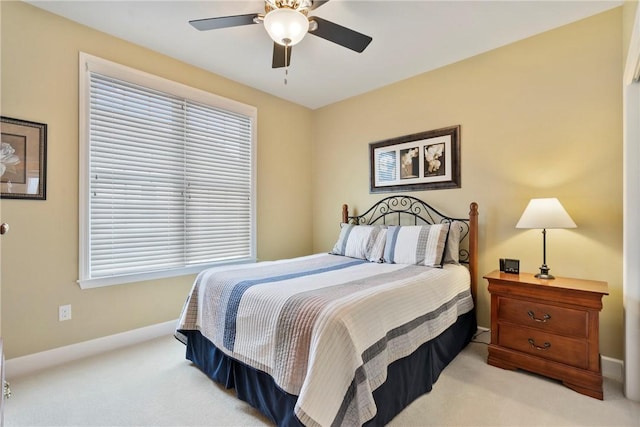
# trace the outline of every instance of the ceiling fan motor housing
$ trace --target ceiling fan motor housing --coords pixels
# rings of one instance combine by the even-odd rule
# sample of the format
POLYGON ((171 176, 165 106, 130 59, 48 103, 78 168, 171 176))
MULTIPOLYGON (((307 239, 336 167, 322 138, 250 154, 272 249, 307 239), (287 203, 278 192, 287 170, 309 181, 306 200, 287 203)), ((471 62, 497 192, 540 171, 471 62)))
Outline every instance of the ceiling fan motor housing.
POLYGON ((283 9, 283 8, 296 10, 306 15, 311 8, 313 4, 313 0, 265 0, 265 12, 268 13, 273 10, 278 9, 283 9))

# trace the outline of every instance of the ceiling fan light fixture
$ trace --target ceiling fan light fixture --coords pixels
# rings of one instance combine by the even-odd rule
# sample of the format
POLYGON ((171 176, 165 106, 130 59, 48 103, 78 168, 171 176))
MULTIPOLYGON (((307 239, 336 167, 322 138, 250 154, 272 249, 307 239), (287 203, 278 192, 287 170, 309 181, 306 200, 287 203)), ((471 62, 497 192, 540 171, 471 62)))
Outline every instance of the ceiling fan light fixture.
POLYGON ((270 11, 264 18, 264 26, 270 37, 277 43, 281 45, 292 46, 300 42, 308 31, 309 27, 309 20, 304 14, 296 10, 288 8, 281 8, 270 11))

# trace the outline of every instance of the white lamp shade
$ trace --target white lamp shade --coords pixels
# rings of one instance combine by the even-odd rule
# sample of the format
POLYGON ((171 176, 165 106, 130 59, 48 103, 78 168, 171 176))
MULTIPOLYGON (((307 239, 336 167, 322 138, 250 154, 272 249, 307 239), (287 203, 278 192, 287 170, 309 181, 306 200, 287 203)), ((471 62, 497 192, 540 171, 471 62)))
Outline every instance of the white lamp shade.
POLYGON ((541 198, 537 199, 531 199, 515 228, 532 229, 577 228, 575 223, 561 204, 557 198, 541 198))
POLYGON ((278 44, 292 46, 298 43, 303 39, 309 28, 309 22, 307 17, 300 12, 289 8, 279 8, 271 11, 264 17, 264 23, 266 30, 272 39, 278 44))

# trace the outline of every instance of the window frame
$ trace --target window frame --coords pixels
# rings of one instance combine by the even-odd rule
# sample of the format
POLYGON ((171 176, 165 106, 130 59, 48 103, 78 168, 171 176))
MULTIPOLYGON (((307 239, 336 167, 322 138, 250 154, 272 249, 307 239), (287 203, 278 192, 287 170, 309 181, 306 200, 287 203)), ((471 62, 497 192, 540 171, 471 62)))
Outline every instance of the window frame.
POLYGON ((256 215, 257 185, 257 108, 252 106, 132 68, 82 52, 79 55, 79 237, 79 277, 77 282, 82 289, 92 288, 194 274, 212 266, 256 262, 257 245, 256 236, 257 219, 256 215), (89 123, 90 117, 90 72, 98 73, 203 104, 244 115, 251 119, 251 187, 250 214, 251 218, 250 235, 250 255, 246 260, 224 261, 171 269, 98 278, 91 278, 90 261, 90 143, 89 123))

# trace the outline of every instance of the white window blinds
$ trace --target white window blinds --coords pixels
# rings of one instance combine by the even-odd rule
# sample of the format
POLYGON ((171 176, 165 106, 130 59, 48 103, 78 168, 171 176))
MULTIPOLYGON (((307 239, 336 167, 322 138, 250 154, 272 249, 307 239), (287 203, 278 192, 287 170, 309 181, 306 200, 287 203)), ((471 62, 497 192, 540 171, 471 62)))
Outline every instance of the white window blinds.
POLYGON ((206 266, 219 263, 255 260, 254 249, 253 186, 253 117, 191 100, 100 73, 88 71, 89 95, 87 129, 88 140, 87 237, 87 250, 80 282, 91 283, 101 279, 118 278, 107 282, 120 282, 145 279, 147 273, 173 271, 171 275, 188 273, 185 268, 206 266))

